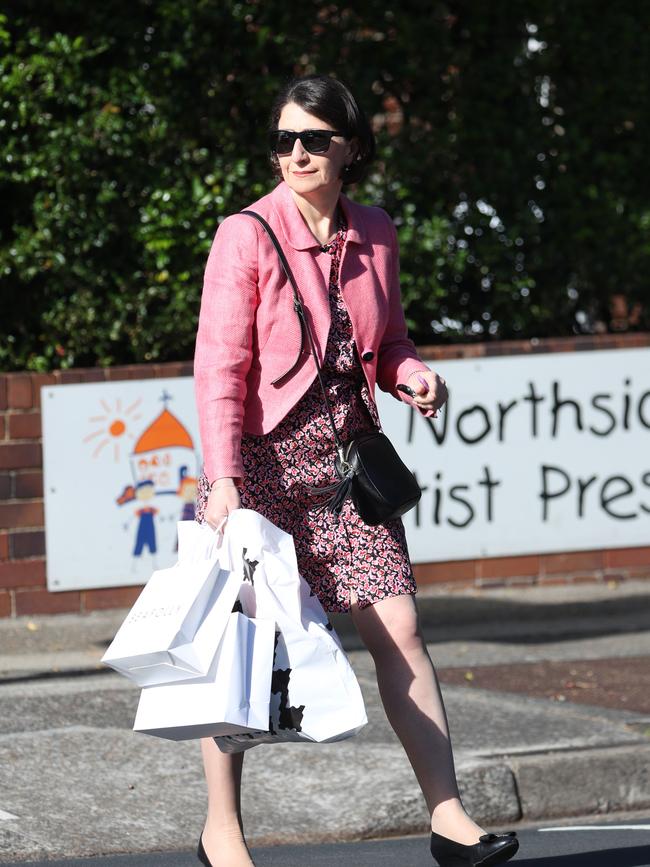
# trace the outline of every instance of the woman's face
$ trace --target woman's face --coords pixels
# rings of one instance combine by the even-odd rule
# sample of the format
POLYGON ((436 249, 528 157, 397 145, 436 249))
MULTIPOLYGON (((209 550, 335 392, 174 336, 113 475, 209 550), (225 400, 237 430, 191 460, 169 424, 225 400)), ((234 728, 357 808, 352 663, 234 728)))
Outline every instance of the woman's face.
MULTIPOLYGON (((277 155, 283 178, 291 189, 302 196, 316 192, 321 193, 328 189, 339 191, 342 185, 341 175, 344 167, 352 162, 356 150, 354 140, 350 141, 338 136, 331 138, 329 149, 324 154, 312 154, 305 150, 299 138, 295 140, 292 154, 277 155)), ((335 129, 331 125, 310 114, 294 103, 288 103, 282 110, 278 125, 279 129, 299 132, 309 129, 321 129, 330 130, 335 129)))

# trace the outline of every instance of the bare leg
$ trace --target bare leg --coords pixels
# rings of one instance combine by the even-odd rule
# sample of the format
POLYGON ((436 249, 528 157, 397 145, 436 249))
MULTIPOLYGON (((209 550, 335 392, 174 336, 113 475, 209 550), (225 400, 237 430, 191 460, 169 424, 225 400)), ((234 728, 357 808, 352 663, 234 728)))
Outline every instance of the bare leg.
POLYGON ((208 789, 208 812, 202 838, 206 853, 214 867, 252 867, 253 863, 244 839, 241 812, 241 782, 244 753, 226 754, 221 752, 212 738, 202 738, 201 746, 208 789))
POLYGON ((485 831, 471 819, 465 811, 459 796, 445 708, 434 668, 419 628, 414 597, 409 594, 385 599, 362 610, 353 600, 351 615, 361 637, 374 660, 380 694, 389 721, 404 747, 422 790, 431 818, 432 830, 464 844, 474 844, 485 831))

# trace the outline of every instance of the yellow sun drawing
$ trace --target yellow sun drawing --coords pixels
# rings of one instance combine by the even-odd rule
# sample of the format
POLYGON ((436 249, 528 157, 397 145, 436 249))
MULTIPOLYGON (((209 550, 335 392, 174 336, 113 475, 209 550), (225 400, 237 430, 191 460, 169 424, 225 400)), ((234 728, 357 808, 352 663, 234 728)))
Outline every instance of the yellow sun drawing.
POLYGON ((107 401, 103 399, 99 402, 106 414, 89 417, 90 422, 101 425, 99 429, 93 431, 83 438, 83 442, 90 442, 98 438, 102 437, 96 445, 92 455, 94 459, 108 445, 113 444, 113 455, 116 462, 120 460, 120 446, 124 438, 135 440, 135 435, 128 430, 128 424, 141 418, 141 414, 135 412, 143 398, 139 398, 123 410, 121 398, 116 398, 114 407, 111 407, 107 401))

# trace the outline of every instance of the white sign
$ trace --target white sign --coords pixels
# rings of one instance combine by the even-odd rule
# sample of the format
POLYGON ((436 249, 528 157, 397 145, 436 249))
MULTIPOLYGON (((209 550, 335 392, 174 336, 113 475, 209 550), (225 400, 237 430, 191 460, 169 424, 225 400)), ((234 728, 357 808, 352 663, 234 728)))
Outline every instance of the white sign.
POLYGON ((501 357, 430 362, 430 366, 446 379, 451 397, 438 419, 404 418, 391 408, 391 397, 381 394, 378 401, 384 429, 425 490, 419 505, 404 517, 413 563, 556 551, 641 546, 650 544, 650 349, 636 349, 501 357))
POLYGON ((176 522, 193 518, 198 473, 200 468, 198 425, 191 377, 148 380, 42 386, 46 553, 48 590, 60 590, 144 584, 155 570, 173 565, 177 559, 176 522))
MULTIPOLYGON (((430 362, 448 383, 451 398, 437 420, 426 419, 378 389, 376 395, 384 429, 425 490, 419 505, 403 517, 413 563, 556 551, 641 546, 650 543, 650 348, 430 362)), ((145 583, 153 571, 176 563, 176 521, 192 519, 201 457, 192 377, 48 386, 42 387, 47 573, 50 591, 145 583)))

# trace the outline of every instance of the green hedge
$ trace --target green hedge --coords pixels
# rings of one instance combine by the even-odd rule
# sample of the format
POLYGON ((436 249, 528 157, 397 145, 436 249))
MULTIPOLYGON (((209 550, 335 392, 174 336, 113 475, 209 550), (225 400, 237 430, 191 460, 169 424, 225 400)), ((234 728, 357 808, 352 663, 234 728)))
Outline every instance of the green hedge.
MULTIPOLYGON (((359 200, 386 206, 398 225, 402 250, 402 293, 414 338, 425 343, 569 334, 607 327, 612 292, 643 300, 650 269, 648 173, 645 164, 650 148, 648 101, 648 3, 558 2, 425 3, 407 0, 391 10, 383 3, 361 0, 348 7, 310 0, 304 3, 117 0, 87 4, 61 0, 45 6, 32 0, 8 0, 0 17, 0 240, 0 368, 33 369, 191 358, 204 264, 219 219, 269 190, 273 183, 266 158, 264 129, 271 99, 289 75, 312 71, 336 73, 351 85, 378 127, 379 158, 369 179, 350 193, 359 200)), ((646 306, 637 327, 649 326, 646 306)))

